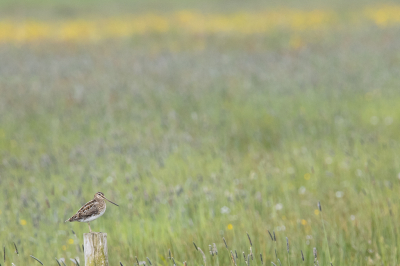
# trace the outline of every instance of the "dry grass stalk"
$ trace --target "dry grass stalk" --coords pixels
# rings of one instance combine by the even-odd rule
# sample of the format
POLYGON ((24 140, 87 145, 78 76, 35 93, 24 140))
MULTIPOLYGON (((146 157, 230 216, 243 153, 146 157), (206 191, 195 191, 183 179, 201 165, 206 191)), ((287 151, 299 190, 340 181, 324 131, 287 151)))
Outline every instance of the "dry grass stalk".
POLYGON ((204 266, 206 266, 206 257, 203 251, 198 247, 198 249, 202 255, 203 256, 204 266))
MULTIPOLYGON (((273 240, 275 247, 275 255, 276 259, 278 259, 277 254, 277 247, 276 238, 275 231, 273 231, 273 240)), ((270 233, 271 239, 272 237, 270 233)))
POLYGON ((37 261, 42 265, 44 264, 40 261, 40 260, 35 257, 31 255, 29 256, 31 257, 37 261))
POLYGON ((223 240, 227 249, 228 249, 227 243, 224 237, 223 236, 223 240))
POLYGON ((15 242, 13 242, 14 244, 16 254, 19 255, 19 253, 16 245, 15 242))
POLYGON ((317 251, 316 247, 313 248, 314 262, 314 266, 319 266, 319 263, 317 257, 317 251))
POLYGON ((291 265, 289 253, 290 249, 289 246, 289 242, 288 237, 286 237, 287 247, 287 257, 289 265, 290 266, 291 265))
POLYGON ((213 253, 216 255, 218 255, 218 252, 217 247, 215 243, 213 243, 213 253))
POLYGON ((288 254, 290 249, 289 248, 289 244, 288 237, 286 237, 287 246, 287 250, 288 254))
POLYGON ((232 251, 230 251, 232 262, 233 262, 235 266, 237 265, 236 262, 234 255, 232 251))
POLYGON ((268 231, 268 232, 270 236, 272 241, 274 241, 273 237, 269 230, 268 231))
POLYGON ((248 233, 247 234, 248 238, 251 246, 252 246, 252 242, 250 237, 248 233))

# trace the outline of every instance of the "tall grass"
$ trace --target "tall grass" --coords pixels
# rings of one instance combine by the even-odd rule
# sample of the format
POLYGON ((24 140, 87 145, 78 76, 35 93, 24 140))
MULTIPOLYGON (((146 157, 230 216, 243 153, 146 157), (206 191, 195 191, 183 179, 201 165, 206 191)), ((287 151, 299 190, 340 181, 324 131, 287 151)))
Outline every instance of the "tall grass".
POLYGON ((318 201, 318 206, 319 214, 321 218, 321 222, 322 224, 325 237, 326 243, 326 248, 330 264, 333 266, 332 261, 332 259, 330 253, 329 244, 327 235, 324 222, 323 218, 322 211, 321 203, 319 202, 318 201))
POLYGON ((304 252, 304 265, 382 265, 395 265, 399 260, 397 227, 399 178, 398 131, 400 114, 398 26, 381 28, 369 23, 352 28, 338 28, 333 31, 279 32, 247 36, 206 34, 197 36, 152 34, 121 40, 111 40, 90 45, 65 43, 15 46, 6 43, 0 46, 0 206, 0 236, 7 255, 5 265, 38 264, 30 255, 46 264, 59 262, 72 265, 70 259, 83 258, 81 235, 87 231, 87 225, 78 223, 63 223, 98 191, 120 204, 120 208, 109 207, 103 216, 91 224, 92 230, 108 233, 110 264, 132 264, 150 259, 153 265, 206 265, 230 265, 234 253, 237 264, 261 265, 261 253, 265 264, 286 265, 303 263, 300 254, 304 252), (315 206, 320 199, 329 212, 328 221, 323 220, 315 206), (214 256, 205 251, 214 243, 220 252, 214 256), (305 41, 299 46, 289 45, 293 36, 305 41), (203 250, 204 255, 194 249, 192 241, 203 250), (289 254, 285 237, 291 241, 289 254), (313 252, 314 247, 318 249, 318 258, 313 252), (14 253, 14 242, 20 254, 14 253), (329 253, 325 243, 329 239, 329 253), (195 49, 200 42, 203 48, 195 49))

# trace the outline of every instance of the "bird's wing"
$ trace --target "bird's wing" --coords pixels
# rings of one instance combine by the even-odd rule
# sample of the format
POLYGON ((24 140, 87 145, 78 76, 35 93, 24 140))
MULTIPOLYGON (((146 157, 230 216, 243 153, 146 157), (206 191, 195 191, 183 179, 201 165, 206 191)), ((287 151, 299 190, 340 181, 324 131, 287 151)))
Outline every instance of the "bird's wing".
POLYGON ((99 210, 98 206, 100 204, 96 201, 91 201, 86 204, 77 212, 81 213, 82 216, 88 216, 95 215, 99 213, 99 210))
POLYGON ((99 204, 97 201, 93 200, 91 200, 79 209, 76 214, 69 219, 69 221, 75 221, 79 220, 84 219, 93 215, 95 215, 99 214, 99 210, 98 206, 99 204))

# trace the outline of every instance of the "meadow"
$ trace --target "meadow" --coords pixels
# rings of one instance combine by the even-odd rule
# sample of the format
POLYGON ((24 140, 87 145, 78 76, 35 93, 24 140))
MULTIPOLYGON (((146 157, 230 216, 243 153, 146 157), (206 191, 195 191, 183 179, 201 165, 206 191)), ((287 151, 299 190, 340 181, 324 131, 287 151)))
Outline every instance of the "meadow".
POLYGON ((146 3, 122 1, 120 5, 103 0, 97 6, 90 0, 65 3, 41 0, 34 4, 27 0, 5 1, 0 4, 0 188, 0 265, 40 265, 29 256, 39 258, 45 265, 57 265, 56 259, 64 258, 66 265, 76 265, 70 259, 77 258, 83 266, 82 234, 89 231, 85 223, 63 223, 98 191, 121 206, 108 205, 105 215, 90 224, 93 231, 107 232, 110 265, 134 265, 148 257, 153 265, 222 265, 247 265, 244 255, 251 265, 399 265, 400 143, 400 6, 393 3, 375 5, 372 1, 354 1, 350 6, 344 1, 299 1, 273 2, 254 1, 247 5, 237 0, 230 5, 225 1, 186 2, 175 0, 170 3, 152 0, 146 3), (206 263, 193 243, 204 252, 206 263), (209 246, 219 254, 210 254, 209 246), (319 255, 315 262, 314 247, 319 255), (276 241, 271 240, 270 233, 275 235, 276 241))

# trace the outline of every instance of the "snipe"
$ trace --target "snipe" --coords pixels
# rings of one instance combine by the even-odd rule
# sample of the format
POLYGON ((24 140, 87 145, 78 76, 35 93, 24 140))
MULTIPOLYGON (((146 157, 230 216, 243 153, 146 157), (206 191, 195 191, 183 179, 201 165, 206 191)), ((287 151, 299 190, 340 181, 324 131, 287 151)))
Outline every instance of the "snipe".
POLYGON ((67 220, 64 222, 75 222, 73 221, 82 222, 86 222, 88 223, 90 232, 92 232, 90 226, 89 222, 90 222, 98 218, 104 214, 106 210, 106 204, 105 200, 106 200, 115 205, 118 206, 117 204, 107 199, 102 192, 97 192, 94 196, 93 200, 89 201, 78 210, 77 213, 67 220))

